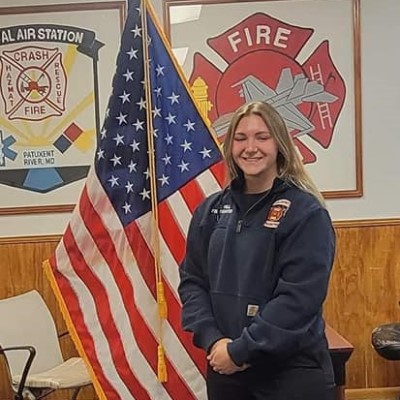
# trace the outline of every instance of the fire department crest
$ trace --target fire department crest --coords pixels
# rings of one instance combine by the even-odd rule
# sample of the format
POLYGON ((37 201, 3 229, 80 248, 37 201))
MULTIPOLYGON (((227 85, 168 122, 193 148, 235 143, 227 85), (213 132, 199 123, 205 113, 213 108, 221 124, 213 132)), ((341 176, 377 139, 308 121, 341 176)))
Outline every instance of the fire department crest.
POLYGON ((227 67, 222 71, 201 53, 195 53, 193 63, 193 69, 189 79, 195 96, 204 112, 212 123, 219 137, 223 137, 229 124, 231 115, 242 103, 254 100, 264 101, 274 106, 281 114, 303 158, 303 163, 312 163, 316 161, 316 154, 302 141, 306 137, 310 138, 323 148, 327 150, 333 137, 335 125, 341 112, 346 96, 346 88, 343 78, 335 66, 330 53, 328 40, 321 41, 312 49, 307 58, 300 61, 299 55, 304 49, 313 36, 314 29, 292 25, 264 13, 255 13, 224 32, 207 40, 207 45, 225 61, 227 67), (207 90, 206 101, 204 95, 207 90))
POLYGON ((17 119, 22 119, 34 121, 43 120, 54 115, 61 115, 65 109, 65 104, 66 86, 67 80, 61 52, 58 48, 50 48, 35 46, 28 47, 24 46, 11 51, 4 51, 0 57, 1 67, 1 85, 0 90, 5 106, 5 111, 6 115, 10 120, 17 119))

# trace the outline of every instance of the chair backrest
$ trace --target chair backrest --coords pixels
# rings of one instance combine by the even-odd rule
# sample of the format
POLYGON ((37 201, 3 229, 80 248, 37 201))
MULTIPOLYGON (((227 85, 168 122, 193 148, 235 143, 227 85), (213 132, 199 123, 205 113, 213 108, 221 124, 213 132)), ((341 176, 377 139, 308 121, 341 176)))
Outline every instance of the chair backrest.
MULTIPOLYGON (((63 360, 56 329, 52 316, 46 304, 40 295, 36 290, 33 290, 14 297, 5 298, 0 300, 0 346, 4 348, 14 346, 29 345, 35 347, 36 351, 36 355, 31 368, 30 373, 35 373, 44 371, 59 365, 63 360)), ((12 375, 21 374, 23 368, 28 354, 24 351, 14 351, 5 353, 12 375)))

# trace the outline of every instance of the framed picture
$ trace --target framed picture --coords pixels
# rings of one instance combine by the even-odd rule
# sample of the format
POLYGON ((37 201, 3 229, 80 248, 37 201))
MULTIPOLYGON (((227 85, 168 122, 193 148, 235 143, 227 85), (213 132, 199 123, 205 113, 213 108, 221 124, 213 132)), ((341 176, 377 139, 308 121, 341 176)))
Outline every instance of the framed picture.
POLYGON ((326 198, 362 197, 361 104, 360 38, 360 0, 267 0, 263 1, 163 0, 165 30, 174 52, 186 75, 201 109, 212 124, 222 141, 233 111, 245 102, 255 100, 265 101, 275 106, 283 117, 306 167, 326 198))
POLYGON ((125 1, 0 8, 0 210, 0 214, 11 214, 61 212, 71 211, 76 204, 93 158, 96 145, 96 138, 108 102, 119 44, 125 16, 125 1))

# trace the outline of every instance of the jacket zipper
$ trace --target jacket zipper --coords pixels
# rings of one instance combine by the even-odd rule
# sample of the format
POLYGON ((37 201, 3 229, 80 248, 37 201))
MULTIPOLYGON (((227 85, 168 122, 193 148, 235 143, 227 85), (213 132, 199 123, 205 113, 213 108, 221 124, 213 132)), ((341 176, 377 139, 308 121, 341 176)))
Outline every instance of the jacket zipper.
POLYGON ((236 229, 236 233, 240 233, 241 231, 243 220, 244 219, 240 219, 237 223, 236 229))
POLYGON ((270 191, 267 192, 269 193, 267 193, 256 202, 245 212, 241 218, 241 219, 238 220, 235 232, 238 233, 240 233, 242 229, 244 220, 245 218, 249 213, 255 207, 266 198, 267 198, 270 193, 270 191))

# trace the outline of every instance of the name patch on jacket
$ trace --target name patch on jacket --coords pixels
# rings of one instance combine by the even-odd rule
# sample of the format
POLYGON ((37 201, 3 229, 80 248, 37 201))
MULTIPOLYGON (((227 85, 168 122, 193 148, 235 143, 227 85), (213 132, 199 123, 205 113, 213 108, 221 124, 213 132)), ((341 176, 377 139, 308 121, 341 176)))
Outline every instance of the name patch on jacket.
POLYGON ((276 228, 278 227, 280 222, 283 218, 290 207, 291 203, 289 200, 285 199, 280 199, 276 201, 275 201, 271 207, 268 212, 267 218, 264 224, 265 227, 270 228, 276 228))
POLYGON ((233 211, 232 206, 229 204, 224 204, 222 207, 216 208, 211 209, 211 214, 231 214, 233 211))

